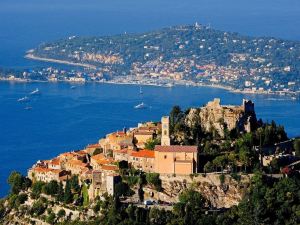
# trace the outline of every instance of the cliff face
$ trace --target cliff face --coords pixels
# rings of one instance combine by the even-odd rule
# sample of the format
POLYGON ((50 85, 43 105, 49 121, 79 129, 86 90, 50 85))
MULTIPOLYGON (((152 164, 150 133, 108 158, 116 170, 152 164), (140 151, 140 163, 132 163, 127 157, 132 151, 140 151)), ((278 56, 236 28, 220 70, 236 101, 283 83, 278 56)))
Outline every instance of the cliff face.
POLYGON ((218 136, 224 137, 224 132, 226 128, 230 131, 235 128, 239 128, 240 131, 250 132, 253 125, 256 121, 256 118, 254 108, 254 104, 250 101, 244 100, 242 105, 235 106, 227 105, 220 105, 220 99, 214 99, 212 102, 208 102, 206 106, 199 108, 192 108, 186 118, 186 124, 191 127, 195 125, 196 123, 200 123, 202 130, 208 132, 217 132, 218 136))
POLYGON ((242 175, 239 182, 235 180, 229 175, 225 175, 224 183, 221 183, 220 178, 220 174, 206 174, 206 176, 202 175, 198 175, 197 177, 183 176, 177 176, 175 177, 171 175, 165 176, 160 176, 162 182, 163 192, 157 192, 150 188, 149 187, 144 189, 146 198, 152 195, 154 199, 174 203, 178 201, 178 196, 183 190, 191 187, 195 190, 200 192, 204 197, 210 201, 213 207, 220 208, 228 208, 238 204, 242 199, 248 188, 250 183, 250 175, 242 175))

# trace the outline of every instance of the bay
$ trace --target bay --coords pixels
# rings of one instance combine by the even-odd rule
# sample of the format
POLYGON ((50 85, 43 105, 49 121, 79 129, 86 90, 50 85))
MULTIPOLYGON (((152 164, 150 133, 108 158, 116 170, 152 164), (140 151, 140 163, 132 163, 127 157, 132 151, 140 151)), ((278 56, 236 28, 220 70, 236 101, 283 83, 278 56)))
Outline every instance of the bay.
MULTIPOLYGON (((138 122, 150 120, 159 120, 161 116, 167 114, 173 105, 179 105, 185 108, 192 106, 200 106, 216 97, 221 98, 224 104, 241 104, 243 98, 251 98, 255 103, 258 117, 271 121, 272 119, 285 126, 290 138, 300 134, 299 121, 300 106, 299 102, 277 97, 234 94, 221 89, 186 87, 163 88, 157 87, 143 87, 144 95, 142 100, 137 86, 98 84, 88 84, 80 86, 73 90, 68 83, 8 83, 0 82, 0 197, 6 195, 8 191, 6 180, 11 170, 17 170, 25 174, 27 169, 38 159, 45 159, 55 156, 61 152, 79 149, 90 143, 95 143, 101 137, 107 133, 125 127, 135 126, 138 122), (32 98, 30 105, 33 110, 23 110, 27 106, 16 101, 36 88, 40 88, 42 96, 32 98), (133 106, 142 101, 152 106, 150 110, 134 110, 133 106)), ((223 0, 188 0, 184 1, 176 0, 171 1, 151 0, 29 0, 0 0, 0 67, 24 69, 40 66, 48 66, 48 64, 24 59, 24 55, 27 50, 35 47, 40 43, 75 35, 85 36, 123 33, 142 32, 180 24, 192 24, 198 22, 226 31, 233 31, 252 36, 271 36, 300 41, 300 4, 298 0, 228 0, 225 5, 223 0)))
POLYGON ((87 144, 95 143, 107 133, 135 126, 140 122, 149 121, 159 121, 162 115, 167 115, 174 105, 179 105, 184 109, 201 106, 214 98, 221 98, 222 104, 233 104, 240 105, 244 97, 254 101, 258 118, 270 121, 274 120, 280 124, 284 125, 290 137, 300 135, 300 106, 299 102, 287 99, 263 95, 248 95, 232 93, 225 90, 206 87, 191 87, 179 86, 171 88, 148 86, 143 87, 143 95, 139 94, 140 87, 135 85, 93 84, 78 85, 75 89, 70 89, 73 84, 63 83, 16 83, 0 82, 0 150, 1 154, 0 161, 0 196, 6 195, 8 188, 6 180, 11 170, 16 170, 26 174, 27 169, 35 162, 40 159, 47 159, 55 156, 62 152, 83 149, 87 144), (32 97, 30 103, 21 103, 16 101, 37 88, 41 91, 41 95, 32 97), (144 101, 150 108, 140 110, 134 109, 134 106, 144 101), (24 110, 28 106, 33 108, 30 110, 24 110))

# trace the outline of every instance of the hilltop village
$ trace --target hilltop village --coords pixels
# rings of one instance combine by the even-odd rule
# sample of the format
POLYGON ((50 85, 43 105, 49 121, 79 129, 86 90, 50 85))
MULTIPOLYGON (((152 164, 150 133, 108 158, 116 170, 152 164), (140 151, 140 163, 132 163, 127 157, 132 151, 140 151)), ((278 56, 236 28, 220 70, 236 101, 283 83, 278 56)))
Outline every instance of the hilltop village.
MULTIPOLYGON (((120 162, 127 162, 129 166, 147 173, 151 173, 175 175, 188 175, 200 172, 199 159, 201 149, 196 145, 179 145, 171 144, 170 129, 170 120, 169 116, 164 116, 159 123, 150 122, 140 123, 137 127, 114 132, 106 135, 106 137, 101 139, 95 144, 89 145, 83 150, 62 153, 55 158, 50 160, 40 160, 28 170, 28 177, 33 181, 38 181, 49 182, 53 180, 60 182, 65 182, 73 175, 77 175, 80 181, 90 184, 88 191, 90 200, 106 192, 112 196, 114 193, 114 188, 117 182, 121 181, 118 164, 120 162), (147 149, 151 143, 161 143, 150 147, 154 149, 147 149)), ((219 123, 222 118, 230 130, 239 125, 241 131, 251 132, 251 116, 255 116, 254 108, 254 104, 250 101, 245 100, 241 106, 220 106, 220 99, 216 99, 201 109, 200 120, 204 130, 209 131, 214 127, 220 136, 224 136, 224 127, 219 123)), ((194 110, 190 110, 190 114, 193 114, 194 110)))
MULTIPOLYGON (((254 204, 251 196, 256 187, 260 190, 276 188, 275 184, 284 185, 285 189, 271 193, 281 195, 283 190, 294 194, 299 177, 300 153, 300 139, 288 139, 283 127, 274 122, 266 123, 256 117, 254 102, 244 99, 240 105, 221 105, 221 99, 216 99, 199 108, 190 108, 183 112, 179 106, 174 106, 169 115, 163 116, 159 122, 144 122, 135 127, 113 132, 100 139, 97 143, 88 145, 84 149, 62 153, 51 159, 37 161, 28 171, 27 177, 13 171, 8 180, 12 191, 6 200, 0 202, 0 213, 7 224, 86 224, 85 221, 93 221, 87 224, 122 224, 123 218, 129 224, 153 224, 148 221, 156 221, 154 224, 166 224, 172 220, 172 224, 194 224, 186 221, 202 221, 205 217, 212 224, 226 224, 226 220, 238 221, 239 215, 235 214, 237 209, 246 214, 251 212, 244 211, 243 204, 254 204), (229 215, 235 215, 236 220, 229 215), (161 222, 156 220, 161 217, 161 222), (192 217, 188 216, 192 212, 192 217)), ((297 224, 297 219, 293 219, 297 211, 295 207, 290 207, 291 224, 297 224)), ((298 205, 299 198, 292 194, 294 199, 287 204, 298 205)), ((283 221, 275 216, 276 221, 283 221)))

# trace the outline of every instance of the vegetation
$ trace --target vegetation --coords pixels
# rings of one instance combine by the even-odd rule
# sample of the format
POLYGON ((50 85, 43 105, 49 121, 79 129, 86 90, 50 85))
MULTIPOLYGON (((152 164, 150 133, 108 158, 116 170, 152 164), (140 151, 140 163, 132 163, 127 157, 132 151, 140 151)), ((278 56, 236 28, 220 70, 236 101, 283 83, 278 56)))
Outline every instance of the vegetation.
MULTIPOLYGON (((106 68, 105 77, 109 77, 129 74, 134 65, 140 65, 141 69, 157 62, 163 63, 172 62, 178 59, 183 59, 194 62, 198 65, 214 64, 218 67, 237 68, 240 72, 240 79, 224 83, 235 88, 245 88, 244 84, 245 80, 250 80, 258 86, 264 87, 266 89, 272 87, 266 85, 262 80, 255 80, 249 71, 256 71, 256 75, 268 77, 273 82, 283 84, 287 87, 289 81, 296 82, 295 88, 299 87, 299 76, 300 70, 299 53, 300 45, 298 41, 293 41, 277 39, 272 37, 254 37, 244 36, 237 33, 220 31, 204 26, 177 26, 140 34, 123 34, 111 36, 99 37, 77 37, 60 40, 50 43, 43 43, 35 49, 34 55, 41 57, 65 60, 77 63, 86 63, 95 65, 100 68, 106 68), (114 56, 120 60, 99 60, 86 57, 87 54, 95 55, 114 56)), ((198 81, 200 78, 196 76, 204 72, 196 66, 192 65, 190 72, 185 75, 190 79, 198 81)), ((186 65, 182 64, 173 72, 181 72, 185 71, 186 65)))
POLYGON ((159 177, 159 174, 157 173, 146 173, 146 179, 147 183, 153 185, 157 191, 162 191, 162 186, 161 181, 159 177))
POLYGON ((159 145, 160 143, 160 139, 152 139, 154 140, 149 139, 145 144, 145 149, 152 150, 154 150, 155 146, 155 145, 159 145))

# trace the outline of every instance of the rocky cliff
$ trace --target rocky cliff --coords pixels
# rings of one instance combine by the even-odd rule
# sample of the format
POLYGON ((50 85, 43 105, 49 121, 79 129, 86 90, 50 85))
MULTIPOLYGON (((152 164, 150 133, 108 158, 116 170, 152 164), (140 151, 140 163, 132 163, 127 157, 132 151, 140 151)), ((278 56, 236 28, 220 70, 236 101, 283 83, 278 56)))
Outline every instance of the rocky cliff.
POLYGON ((144 188, 146 198, 151 197, 158 200, 169 202, 177 202, 179 194, 185 189, 192 188, 200 192, 205 198, 209 200, 213 207, 220 208, 229 208, 233 206, 238 204, 242 199, 248 188, 250 184, 251 175, 241 175, 240 181, 237 181, 231 177, 228 173, 222 183, 220 177, 221 174, 203 174, 196 176, 171 176, 173 175, 160 176, 162 182, 163 192, 157 192, 152 189, 153 188, 147 187, 144 188))
POLYGON ((222 137, 224 137, 225 128, 229 131, 233 129, 237 128, 242 131, 250 132, 255 124, 256 122, 256 118, 254 108, 254 104, 250 101, 244 99, 242 105, 220 105, 220 99, 215 99, 212 101, 207 103, 207 105, 200 108, 194 108, 190 109, 185 121, 188 127, 193 127, 196 123, 200 124, 203 131, 217 134, 222 137))

